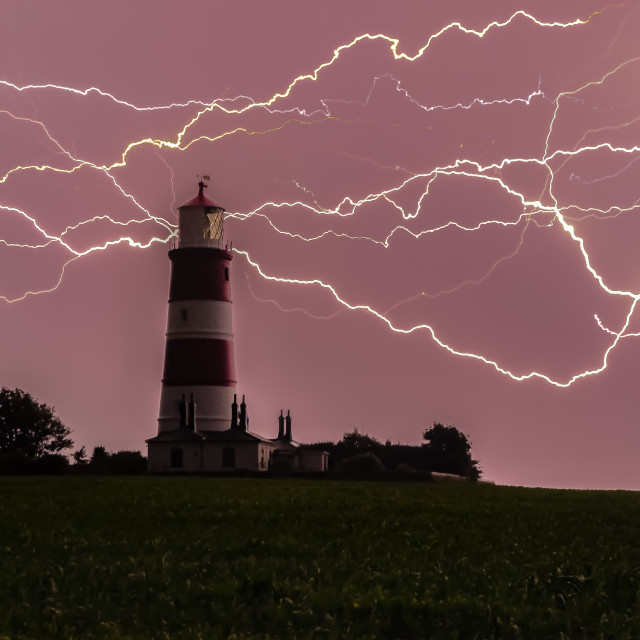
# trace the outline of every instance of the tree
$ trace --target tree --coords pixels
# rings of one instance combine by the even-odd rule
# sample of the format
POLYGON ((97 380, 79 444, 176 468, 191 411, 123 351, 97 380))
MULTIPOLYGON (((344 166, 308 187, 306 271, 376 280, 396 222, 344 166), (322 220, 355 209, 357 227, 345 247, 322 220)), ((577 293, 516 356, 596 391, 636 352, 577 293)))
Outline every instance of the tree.
POLYGON ((74 464, 80 466, 88 464, 88 460, 86 452, 86 448, 84 444, 79 450, 75 451, 72 455, 73 461, 74 459, 74 464))
POLYGON ((142 474, 146 473, 147 467, 147 459, 138 451, 121 450, 108 455, 108 466, 110 473, 119 474, 142 474))
POLYGON ((97 464, 105 462, 108 458, 109 454, 104 446, 95 446, 90 461, 91 464, 97 464))
POLYGON ((362 453, 377 452, 382 446, 378 440, 371 436, 359 432, 356 427, 352 432, 345 433, 341 441, 336 444, 343 450, 343 454, 347 457, 351 457, 362 453))
POLYGON ((52 454, 73 447, 73 442, 69 437, 71 432, 54 413, 54 409, 44 404, 38 402, 29 394, 17 388, 13 390, 3 387, 0 391, 0 453, 9 454, 21 454, 30 459, 35 459, 47 454, 52 454))
POLYGON ((96 446, 93 450, 92 455, 90 459, 89 465, 93 472, 108 473, 108 464, 109 454, 104 446, 96 446))
POLYGON ((482 470, 478 467, 478 461, 473 459, 471 455, 471 446, 467 436, 452 425, 445 426, 434 422, 433 426, 424 432, 423 439, 427 442, 423 446, 427 453, 428 464, 431 471, 456 474, 467 477, 471 480, 478 480, 482 470))

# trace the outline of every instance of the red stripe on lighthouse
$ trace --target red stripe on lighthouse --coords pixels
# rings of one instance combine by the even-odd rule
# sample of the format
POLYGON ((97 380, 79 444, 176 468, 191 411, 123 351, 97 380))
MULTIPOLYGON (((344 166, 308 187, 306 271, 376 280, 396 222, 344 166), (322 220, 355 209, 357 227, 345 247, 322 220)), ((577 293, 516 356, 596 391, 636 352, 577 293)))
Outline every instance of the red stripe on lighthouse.
POLYGON ((229 267, 232 256, 231 252, 220 249, 191 247, 175 249, 168 252, 172 265, 170 285, 169 301, 184 300, 206 300, 231 301, 231 295, 229 277, 229 267))
POLYGON ((162 383, 166 386, 200 385, 221 386, 235 386, 236 381, 234 367, 233 343, 229 340, 215 339, 195 339, 171 339, 166 342, 164 369, 162 383))

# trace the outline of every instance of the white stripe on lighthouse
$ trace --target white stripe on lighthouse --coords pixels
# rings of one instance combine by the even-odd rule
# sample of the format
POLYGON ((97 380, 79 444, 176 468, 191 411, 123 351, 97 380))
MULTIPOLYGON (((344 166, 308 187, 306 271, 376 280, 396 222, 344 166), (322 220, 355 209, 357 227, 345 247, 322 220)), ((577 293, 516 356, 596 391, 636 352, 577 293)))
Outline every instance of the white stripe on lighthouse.
POLYGON ((209 300, 179 301, 169 302, 166 339, 193 338, 205 338, 233 340, 232 325, 232 307, 230 302, 209 300))
POLYGON ((158 432, 171 431, 179 428, 179 416, 178 407, 184 396, 188 404, 192 393, 196 406, 196 427, 198 431, 212 430, 216 431, 227 430, 230 426, 230 409, 235 391, 235 387, 202 386, 172 386, 162 388, 158 426, 158 432))

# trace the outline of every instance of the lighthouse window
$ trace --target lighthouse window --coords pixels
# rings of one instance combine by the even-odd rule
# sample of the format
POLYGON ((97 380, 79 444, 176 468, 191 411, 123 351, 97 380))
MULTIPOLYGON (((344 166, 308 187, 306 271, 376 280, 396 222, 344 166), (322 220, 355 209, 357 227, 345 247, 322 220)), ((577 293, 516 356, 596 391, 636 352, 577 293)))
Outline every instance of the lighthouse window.
POLYGON ((170 464, 171 468, 183 468, 183 452, 181 448, 173 448, 170 452, 170 464))
POLYGON ((227 267, 226 266, 224 270, 225 274, 225 281, 229 281, 229 268, 227 267))
POLYGON ((206 211, 204 224, 203 237, 207 239, 221 239, 223 234, 223 217, 222 215, 223 209, 215 208, 216 209, 206 211))
POLYGON ((182 321, 185 322, 187 321, 188 317, 188 310, 184 308, 182 310, 181 308, 181 313, 182 321))
POLYGON ((235 468, 236 464, 235 455, 235 449, 231 447, 223 448, 222 455, 222 466, 228 468, 235 468))

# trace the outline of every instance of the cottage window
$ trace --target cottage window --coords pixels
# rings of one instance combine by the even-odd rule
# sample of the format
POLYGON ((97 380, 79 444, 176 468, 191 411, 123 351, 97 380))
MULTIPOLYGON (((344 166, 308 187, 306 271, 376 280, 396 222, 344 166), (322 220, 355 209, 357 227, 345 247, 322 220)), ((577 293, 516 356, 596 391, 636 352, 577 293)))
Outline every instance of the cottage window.
POLYGON ((173 468, 183 468, 183 450, 180 448, 173 448, 170 452, 170 466, 173 468))
POLYGON ((225 447, 222 452, 222 466, 226 468, 235 468, 236 464, 236 453, 234 448, 230 447, 225 447))

